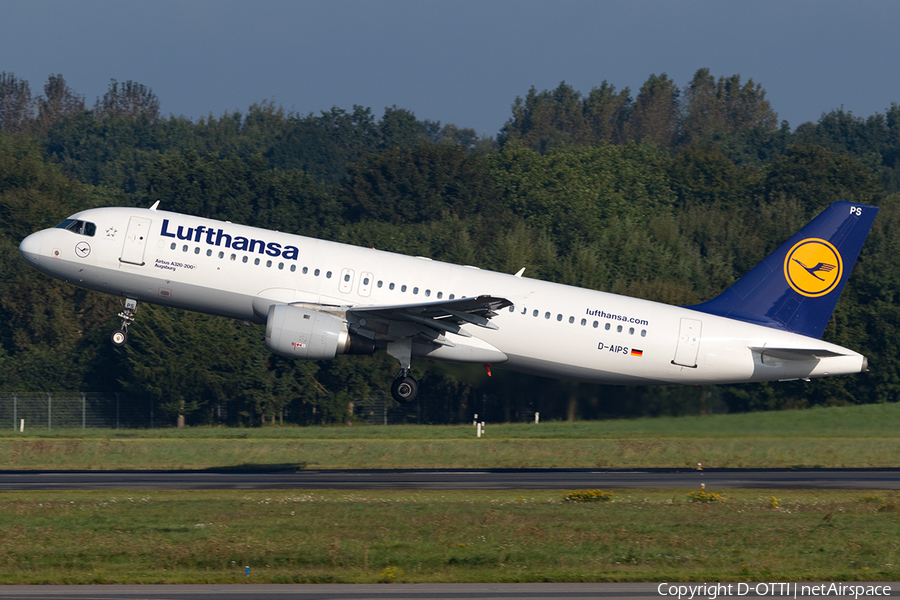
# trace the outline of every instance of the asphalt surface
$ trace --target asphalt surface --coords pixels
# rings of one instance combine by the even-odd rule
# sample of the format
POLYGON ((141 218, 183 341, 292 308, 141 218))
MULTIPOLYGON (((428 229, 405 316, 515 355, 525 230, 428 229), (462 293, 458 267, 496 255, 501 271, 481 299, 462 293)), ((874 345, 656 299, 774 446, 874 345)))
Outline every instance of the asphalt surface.
POLYGON ((203 489, 400 489, 445 490, 623 488, 700 488, 702 484, 708 489, 867 489, 900 490, 900 469, 721 469, 699 470, 656 469, 634 470, 548 469, 443 470, 384 470, 180 471, 0 471, 0 490, 20 490, 203 489))

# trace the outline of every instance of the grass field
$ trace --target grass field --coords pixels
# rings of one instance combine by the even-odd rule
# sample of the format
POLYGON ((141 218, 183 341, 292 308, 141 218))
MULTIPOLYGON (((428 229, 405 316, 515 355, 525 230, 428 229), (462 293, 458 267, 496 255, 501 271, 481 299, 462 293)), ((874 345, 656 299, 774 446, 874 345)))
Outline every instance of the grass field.
MULTIPOLYGON (((616 490, 609 502, 564 503, 562 491, 226 491, 0 492, 0 584, 45 583, 415 582, 900 580, 900 496, 897 492, 729 490, 724 501, 692 502, 687 490, 616 490)), ((376 426, 240 429, 204 428, 130 431, 68 430, 0 433, 0 469, 116 469, 257 467, 358 468, 435 467, 686 467, 702 462, 705 467, 899 466, 900 404, 739 415, 592 422, 488 425, 485 438, 476 439, 472 426, 376 426)))
POLYGON ((674 581, 897 580, 900 576, 900 497, 894 492, 729 490, 725 502, 692 502, 684 490, 616 491, 609 502, 563 503, 561 492, 540 491, 442 492, 376 491, 350 493, 334 491, 294 492, 225 491, 155 492, 9 492, 0 494, 0 584, 43 583, 389 582, 674 581))
POLYGON ((483 438, 477 439, 472 426, 419 426, 273 427, 254 429, 203 428, 148 430, 30 430, 22 434, 9 429, 0 433, 0 469, 175 469, 300 467, 304 468, 602 468, 693 467, 699 462, 706 467, 900 467, 900 403, 890 404, 714 416, 531 424, 488 424, 483 438))

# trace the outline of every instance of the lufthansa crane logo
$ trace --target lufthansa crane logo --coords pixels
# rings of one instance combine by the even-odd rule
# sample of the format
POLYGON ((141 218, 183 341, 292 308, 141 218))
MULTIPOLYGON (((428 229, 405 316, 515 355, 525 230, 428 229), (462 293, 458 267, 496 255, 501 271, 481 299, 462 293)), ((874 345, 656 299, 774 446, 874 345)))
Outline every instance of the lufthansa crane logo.
POLYGON ((784 275, 791 288, 801 295, 809 297, 821 297, 833 291, 841 280, 843 269, 842 259, 837 249, 830 243, 824 240, 816 238, 807 238, 795 244, 787 254, 784 263, 784 275))
POLYGON ((91 251, 91 246, 86 242, 82 241, 75 245, 75 251, 76 255, 80 258, 85 258, 89 255, 91 251))

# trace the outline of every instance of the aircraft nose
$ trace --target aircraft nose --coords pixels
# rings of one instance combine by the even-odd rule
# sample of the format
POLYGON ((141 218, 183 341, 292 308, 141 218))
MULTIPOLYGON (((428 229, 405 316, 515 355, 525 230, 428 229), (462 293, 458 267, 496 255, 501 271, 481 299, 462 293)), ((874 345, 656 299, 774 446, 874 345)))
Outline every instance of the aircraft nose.
POLYGON ((19 249, 23 257, 29 264, 36 265, 39 261, 41 255, 43 232, 36 232, 25 238, 20 244, 19 249))

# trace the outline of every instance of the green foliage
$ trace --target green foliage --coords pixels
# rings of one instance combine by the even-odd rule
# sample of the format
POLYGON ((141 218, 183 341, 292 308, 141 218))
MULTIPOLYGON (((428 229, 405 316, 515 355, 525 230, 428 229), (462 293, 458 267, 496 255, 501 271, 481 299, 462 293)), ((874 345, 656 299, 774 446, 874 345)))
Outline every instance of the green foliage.
MULTIPOLYGON (((714 503, 727 501, 726 495, 713 492, 708 492, 700 490, 696 490, 687 494, 689 502, 700 503, 714 503)), ((777 499, 775 503, 777 506, 777 499)))
POLYGON ((900 107, 864 119, 837 110, 793 132, 778 120, 760 85, 736 75, 716 78, 701 68, 682 92, 665 74, 650 76, 635 96, 604 81, 585 96, 565 83, 518 98, 497 141, 479 138, 471 129, 416 119, 412 112, 393 106, 379 119, 362 106, 299 116, 271 102, 196 121, 158 114, 158 99, 138 82, 115 83, 91 112, 58 74, 50 77, 42 95, 33 99, 27 83, 6 72, 0 76, 0 320, 0 388, 23 390, 123 390, 173 419, 181 413, 191 423, 344 423, 353 419, 351 408, 383 395, 397 365, 383 354, 317 363, 283 361, 266 353, 257 334, 227 320, 143 307, 128 350, 114 350, 104 343, 118 309, 114 300, 45 277, 20 261, 16 245, 28 234, 91 206, 162 204, 166 209, 513 273, 525 266, 527 276, 681 305, 707 300, 729 286, 828 204, 841 199, 883 207, 824 337, 867 354, 870 374, 817 381, 718 387, 610 387, 558 382, 498 371, 489 380, 480 367, 415 364, 422 387, 422 402, 408 410, 409 418, 427 422, 465 422, 474 411, 492 421, 527 419, 537 410, 545 418, 570 419, 756 410, 896 401, 900 387, 900 269, 900 196, 888 194, 900 188, 900 107))
POLYGON ((562 498, 563 502, 572 503, 583 503, 606 502, 610 501, 612 499, 613 493, 597 489, 591 490, 576 490, 563 494, 562 498))

